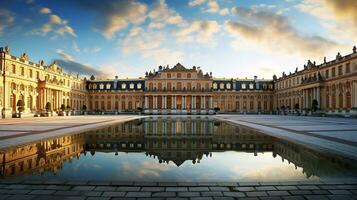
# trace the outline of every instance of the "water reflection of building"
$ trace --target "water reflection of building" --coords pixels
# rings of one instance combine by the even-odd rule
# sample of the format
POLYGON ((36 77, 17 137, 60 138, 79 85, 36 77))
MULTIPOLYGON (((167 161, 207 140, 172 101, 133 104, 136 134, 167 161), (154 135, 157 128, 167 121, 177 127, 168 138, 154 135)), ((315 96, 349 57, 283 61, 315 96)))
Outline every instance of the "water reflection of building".
POLYGON ((78 133, 67 136, 47 140, 27 145, 23 147, 6 150, 1 155, 1 175, 6 177, 14 175, 29 174, 36 172, 43 172, 48 171, 55 173, 62 168, 64 162, 71 161, 72 159, 88 152, 93 155, 97 152, 112 152, 118 155, 118 152, 145 152, 147 156, 157 159, 159 163, 168 163, 171 161, 178 166, 188 160, 193 163, 198 163, 205 157, 211 156, 212 152, 227 151, 237 151, 254 153, 256 155, 260 152, 273 152, 274 156, 279 155, 283 158, 293 163, 298 167, 302 167, 307 176, 316 175, 320 176, 330 174, 337 174, 336 169, 341 169, 347 164, 336 160, 335 161, 327 160, 309 150, 255 131, 246 127, 229 125, 227 122, 214 121, 210 118, 202 118, 198 120, 195 118, 179 118, 173 117, 166 120, 162 120, 155 118, 148 118, 115 125, 110 127, 100 128, 82 133, 78 133))
POLYGON ((1 176, 7 176, 25 174, 29 174, 34 172, 38 172, 42 173, 46 171, 50 171, 54 173, 61 169, 64 162, 69 161, 76 157, 78 158, 83 150, 83 145, 85 141, 84 134, 72 134, 72 135, 60 137, 43 141, 36 143, 29 144, 19 148, 12 148, 0 153, 2 159, 0 160, 1 166, 1 176))

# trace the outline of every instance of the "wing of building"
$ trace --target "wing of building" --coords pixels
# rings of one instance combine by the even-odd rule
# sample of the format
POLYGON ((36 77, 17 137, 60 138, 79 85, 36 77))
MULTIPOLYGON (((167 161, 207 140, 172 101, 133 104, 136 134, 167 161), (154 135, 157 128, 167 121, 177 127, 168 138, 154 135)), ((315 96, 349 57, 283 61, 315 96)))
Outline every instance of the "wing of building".
POLYGON ((314 62, 308 61, 303 70, 297 71, 288 75, 284 73, 279 79, 275 75, 272 80, 259 79, 255 77, 252 79, 214 78, 211 73, 206 73, 199 67, 186 68, 178 62, 173 68, 160 66, 152 71, 146 72, 144 78, 126 79, 97 79, 93 76, 88 79, 64 73, 56 63, 45 65, 43 61, 36 63, 29 61, 27 54, 23 54, 19 57, 11 56, 9 47, 0 49, 0 67, 2 74, 0 88, 0 105, 3 117, 7 117, 18 111, 20 105, 23 109, 23 113, 31 114, 47 110, 50 103, 51 110, 58 112, 64 108, 69 108, 74 112, 86 109, 91 113, 110 114, 134 112, 143 112, 147 114, 209 114, 217 111, 231 113, 259 113, 286 112, 302 112, 306 113, 313 109, 317 109, 328 114, 356 115, 357 109, 357 56, 356 47, 353 48, 353 53, 345 56, 337 55, 335 60, 318 65, 314 62))

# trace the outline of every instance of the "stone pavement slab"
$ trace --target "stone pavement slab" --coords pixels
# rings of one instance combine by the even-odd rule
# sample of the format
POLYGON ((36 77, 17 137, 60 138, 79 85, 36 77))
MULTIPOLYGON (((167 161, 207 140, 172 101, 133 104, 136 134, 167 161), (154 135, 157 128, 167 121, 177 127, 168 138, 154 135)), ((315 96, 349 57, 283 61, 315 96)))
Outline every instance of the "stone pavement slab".
POLYGON ((217 115, 215 118, 255 129, 269 135, 293 142, 314 150, 324 153, 328 152, 348 159, 357 160, 357 119, 336 118, 324 117, 291 116, 266 115, 217 115), (302 124, 306 122, 306 126, 302 124))
POLYGON ((144 116, 134 115, 115 115, 111 116, 77 116, 55 117, 34 118, 28 119, 4 119, 0 120, 0 149, 4 148, 13 147, 19 146, 27 143, 45 139, 52 137, 56 137, 68 134, 69 133, 80 132, 99 127, 106 126, 113 124, 127 121, 140 118, 144 116))
MULTIPOLYGON (((233 182, 225 185, 245 185, 243 186, 228 186, 212 187, 216 191, 209 190, 210 187, 206 187, 198 186, 204 183, 196 182, 196 186, 185 187, 187 186, 164 186, 154 187, 131 182, 127 182, 125 186, 123 183, 117 185, 113 183, 109 186, 96 185, 95 181, 77 185, 68 183, 56 184, 30 184, 22 182, 14 184, 8 184, 5 180, 0 180, 0 188, 9 188, 0 190, 0 199, 25 199, 29 198, 38 199, 117 199, 135 198, 142 199, 148 198, 155 199, 175 199, 179 198, 202 199, 229 199, 240 198, 274 199, 345 199, 357 199, 357 180, 338 180, 334 185, 329 182, 314 181, 292 182, 263 182, 259 183, 239 182, 233 182), (24 188, 33 188, 31 189, 22 189, 24 188), (154 188, 161 188, 157 190, 154 188)), ((172 185, 179 185, 175 182, 172 182, 172 185)), ((220 183, 215 184, 220 186, 220 183)), ((154 184, 159 185, 159 183, 154 184)))

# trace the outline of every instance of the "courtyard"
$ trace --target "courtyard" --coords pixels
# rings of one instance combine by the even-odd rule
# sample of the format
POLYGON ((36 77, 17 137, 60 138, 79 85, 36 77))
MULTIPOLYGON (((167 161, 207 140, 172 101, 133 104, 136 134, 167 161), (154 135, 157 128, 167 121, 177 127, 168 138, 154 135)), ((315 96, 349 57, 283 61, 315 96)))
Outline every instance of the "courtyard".
MULTIPOLYGON (((131 179, 123 179, 124 172, 118 180, 107 180, 103 173, 93 174, 89 178, 73 179, 62 179, 60 170, 67 170, 65 161, 64 168, 60 167, 55 174, 47 177, 42 175, 40 179, 13 178, 6 178, 6 172, 3 172, 4 179, 0 179, 0 191, 2 199, 46 199, 50 198, 67 199, 175 199, 272 199, 354 199, 357 194, 357 179, 353 176, 333 177, 337 170, 355 172, 355 168, 349 166, 356 164, 357 140, 357 128, 356 119, 292 116, 252 115, 217 115, 208 117, 202 116, 198 117, 205 122, 204 129, 194 129, 199 131, 182 136, 173 136, 177 144, 181 137, 192 139, 194 133, 200 141, 210 137, 207 122, 212 120, 216 120, 239 127, 238 135, 249 133, 246 137, 240 137, 236 141, 246 140, 248 146, 239 145, 241 158, 245 162, 244 156, 249 155, 251 160, 257 155, 261 159, 269 152, 271 147, 265 145, 270 137, 279 139, 277 144, 289 146, 278 151, 278 158, 292 163, 298 168, 303 170, 301 175, 310 176, 290 179, 291 174, 282 171, 288 178, 274 177, 273 171, 266 172, 270 178, 247 178, 233 179, 218 177, 218 179, 190 179, 188 174, 183 179, 171 178, 155 181, 154 176, 146 180, 133 174, 131 179), (306 158, 294 154, 295 151, 310 154, 310 150, 318 154, 306 158), (255 149, 249 149, 250 139, 254 134, 255 149), (261 146, 259 140, 259 134, 264 134, 261 146), (318 157, 329 156, 327 161, 318 157), (322 175, 327 175, 327 178, 317 178, 322 175), (310 160, 310 164, 305 161, 310 160)), ((139 151, 150 151, 129 138, 119 140, 126 142, 117 147, 107 145, 118 139, 113 136, 106 138, 104 130, 113 135, 106 127, 115 126, 121 129, 128 123, 133 122, 132 137, 137 138, 140 134, 137 125, 147 127, 136 122, 144 119, 150 122, 149 129, 145 128, 145 142, 152 140, 156 143, 158 137, 168 137, 160 135, 160 131, 168 132, 178 130, 176 134, 183 133, 179 128, 169 129, 154 129, 157 120, 162 119, 179 120, 195 119, 195 116, 164 116, 118 115, 116 116, 78 116, 23 119, 10 119, 2 120, 0 126, 0 148, 6 153, 7 149, 19 149, 31 143, 39 145, 43 141, 60 141, 60 137, 72 134, 80 140, 81 136, 94 134, 96 146, 91 146, 91 140, 87 141, 85 148, 79 150, 82 158, 83 151, 87 151, 96 156, 108 157, 110 151, 114 157, 113 148, 119 149, 119 159, 139 151)), ((229 145, 236 140, 229 136, 218 139, 214 139, 222 142, 212 143, 213 158, 237 150, 229 145), (231 138, 229 142, 225 138, 231 138)), ((171 158, 168 164, 177 164, 172 167, 176 170, 187 166, 187 160, 182 163, 171 158)), ((192 172, 198 166, 203 166, 207 160, 212 158, 204 158, 201 162, 184 169, 192 172)), ((225 166, 227 173, 231 167, 215 160, 215 166, 211 166, 213 171, 218 166, 225 166)), ((115 157, 108 158, 118 160, 116 164, 102 160, 103 165, 118 165, 125 160, 119 160, 115 157)), ((217 129, 217 122, 212 122, 213 130, 218 134, 229 127, 217 129)), ((253 171, 259 169, 259 165, 264 165, 263 161, 249 166, 253 171)), ((50 158, 51 152, 59 150, 53 149, 46 152, 50 158)), ((207 168, 199 174, 211 173, 207 168)), ((31 176, 32 171, 19 177, 31 176)), ((153 168, 163 168, 151 163, 153 168)), ((236 129, 232 129, 231 133, 235 134, 236 129)), ((72 161, 78 165, 78 161, 72 161)), ((291 170, 295 173, 300 171, 291 170)))

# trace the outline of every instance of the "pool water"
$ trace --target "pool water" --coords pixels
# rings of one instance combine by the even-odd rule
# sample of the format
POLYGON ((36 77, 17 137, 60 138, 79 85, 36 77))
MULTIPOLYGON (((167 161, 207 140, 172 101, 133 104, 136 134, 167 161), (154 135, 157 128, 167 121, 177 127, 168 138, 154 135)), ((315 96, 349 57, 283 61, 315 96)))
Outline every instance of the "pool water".
POLYGON ((92 180, 115 181, 283 181, 314 180, 336 178, 357 178, 357 167, 351 162, 313 151, 304 147, 261 133, 247 127, 235 125, 208 117, 150 117, 79 133, 73 133, 60 137, 39 141, 16 148, 3 149, 1 153, 1 178, 6 179, 19 179, 42 180, 54 179, 65 180, 92 180))

